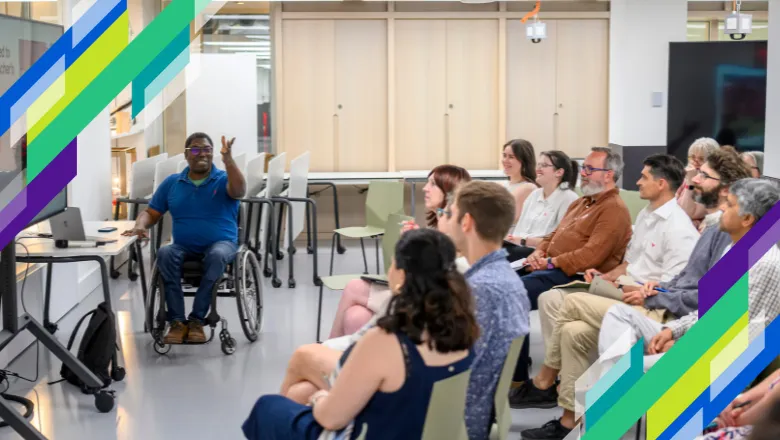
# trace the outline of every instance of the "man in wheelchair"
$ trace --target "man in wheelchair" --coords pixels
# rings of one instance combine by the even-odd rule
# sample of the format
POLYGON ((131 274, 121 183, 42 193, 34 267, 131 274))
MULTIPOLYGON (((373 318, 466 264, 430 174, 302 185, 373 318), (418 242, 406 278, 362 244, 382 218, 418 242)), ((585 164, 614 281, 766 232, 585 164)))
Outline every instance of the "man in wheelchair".
POLYGON ((238 226, 239 200, 245 195, 246 185, 244 177, 232 157, 231 150, 235 137, 228 142, 223 135, 221 151, 225 172, 213 166, 213 142, 207 134, 198 132, 189 136, 185 144, 185 157, 189 166, 180 173, 167 177, 157 189, 147 209, 140 214, 133 229, 125 231, 123 235, 136 235, 140 238, 148 238, 147 230, 158 222, 166 212, 170 212, 173 222, 173 243, 158 250, 156 265, 163 279, 170 328, 163 340, 165 344, 202 343, 206 341, 203 325, 210 303, 213 286, 220 279, 229 263, 235 258, 238 248, 238 226), (183 263, 195 259, 203 262, 203 275, 194 299, 192 311, 185 319, 184 298, 181 284, 182 268, 183 263))

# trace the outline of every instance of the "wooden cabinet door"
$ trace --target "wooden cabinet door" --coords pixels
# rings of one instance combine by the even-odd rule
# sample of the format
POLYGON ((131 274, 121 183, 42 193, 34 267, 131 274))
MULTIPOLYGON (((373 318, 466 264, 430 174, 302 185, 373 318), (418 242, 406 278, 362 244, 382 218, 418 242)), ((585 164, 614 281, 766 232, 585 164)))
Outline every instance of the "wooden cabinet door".
POLYGON ((447 153, 446 162, 453 163, 468 169, 494 169, 498 166, 501 141, 498 137, 498 20, 448 20, 446 24, 447 46, 446 82, 447 86, 447 117, 445 122, 447 131, 447 153))
POLYGON ((517 20, 508 20, 507 25, 507 71, 506 75, 507 87, 507 125, 506 141, 520 138, 531 142, 537 154, 543 151, 556 149, 555 137, 556 89, 556 21, 546 21, 548 38, 539 43, 532 43, 526 36, 526 25, 517 20))
POLYGON ((335 24, 335 108, 333 112, 335 116, 334 126, 336 143, 335 153, 336 171, 388 171, 388 129, 387 98, 388 90, 387 67, 387 22, 383 20, 338 20, 335 24))
POLYGON ((559 20, 557 24, 557 121, 556 125, 557 149, 564 151, 573 158, 583 158, 589 153, 592 146, 608 146, 608 74, 609 40, 607 20, 559 20))
POLYGON ((445 162, 445 117, 447 104, 446 99, 446 22, 442 20, 395 20, 395 99, 395 152, 396 170, 428 170, 445 162))
POLYGON ((333 171, 336 167, 334 142, 335 96, 335 24, 333 20, 283 20, 282 54, 283 74, 282 135, 279 146, 279 152, 286 152, 288 162, 306 151, 311 151, 311 171, 333 171))

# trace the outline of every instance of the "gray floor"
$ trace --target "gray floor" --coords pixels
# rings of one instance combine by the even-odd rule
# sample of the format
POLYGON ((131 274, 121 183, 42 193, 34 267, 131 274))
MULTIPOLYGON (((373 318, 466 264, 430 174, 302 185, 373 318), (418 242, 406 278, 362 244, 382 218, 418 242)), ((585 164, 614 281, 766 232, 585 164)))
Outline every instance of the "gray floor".
MULTIPOLYGON (((261 337, 250 345, 238 325, 235 301, 228 298, 220 299, 219 312, 228 319, 232 336, 239 342, 235 355, 227 356, 221 352, 218 340, 206 346, 174 347, 166 356, 153 352, 151 337, 143 331, 143 303, 139 282, 131 282, 124 276, 112 282, 114 305, 118 312, 127 378, 111 386, 117 393, 117 406, 111 413, 101 414, 94 408, 93 399, 65 383, 49 386, 47 382, 59 379, 60 363, 44 349, 40 348, 40 378, 34 386, 21 380, 12 381, 10 391, 27 397, 35 403, 33 424, 49 438, 58 440, 81 439, 128 439, 211 438, 234 439, 243 438, 240 427, 256 399, 263 394, 277 392, 289 357, 298 345, 314 342, 315 335, 318 289, 312 285, 312 258, 301 245, 294 258, 297 289, 287 289, 287 258, 279 263, 284 286, 275 290, 266 278, 264 289, 264 325, 261 337)), ((513 410, 512 439, 520 439, 520 430, 539 426, 559 415, 561 410, 513 410)), ((59 340, 65 343, 78 318, 101 302, 102 294, 98 289, 60 321, 59 340)), ((345 254, 336 256, 334 273, 360 273, 364 269, 359 247, 350 246, 345 254)), ((36 356, 34 346, 15 361, 9 368, 28 377, 34 376, 36 356)), ((539 368, 543 355, 537 313, 532 312, 532 352, 535 370, 539 368)), ((340 293, 325 290, 323 334, 327 335, 340 293)), ((328 270, 329 250, 320 250, 320 271, 328 270)), ((0 429, 0 440, 21 438, 6 427, 0 429)), ((371 256, 369 252, 369 268, 374 270, 371 256)))

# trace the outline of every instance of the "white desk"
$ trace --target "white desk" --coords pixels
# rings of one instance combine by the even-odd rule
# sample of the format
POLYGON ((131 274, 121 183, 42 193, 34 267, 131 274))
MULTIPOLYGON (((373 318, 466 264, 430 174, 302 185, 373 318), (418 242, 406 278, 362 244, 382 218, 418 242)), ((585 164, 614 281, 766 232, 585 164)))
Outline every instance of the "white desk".
MULTIPOLYGON (((104 297, 104 301, 116 312, 111 303, 108 266, 105 260, 106 257, 116 256, 133 246, 139 262, 143 295, 145 300, 147 295, 146 288, 146 279, 140 243, 135 236, 127 237, 121 235, 125 230, 132 229, 134 222, 130 221, 118 221, 114 222, 84 222, 86 236, 114 239, 118 241, 95 247, 56 248, 52 239, 35 237, 28 235, 21 235, 17 238, 25 245, 16 244, 16 261, 23 263, 30 263, 38 266, 47 265, 46 281, 44 295, 44 327, 53 334, 58 327, 49 320, 49 309, 51 294, 51 283, 52 265, 56 263, 68 263, 88 261, 96 261, 100 267, 104 297), (116 227, 116 231, 109 233, 99 233, 98 229, 109 226, 116 227)), ((36 232, 47 232, 42 229, 36 232)), ((22 267, 22 276, 25 268, 22 267)))
MULTIPOLYGON (((410 215, 414 218, 416 205, 416 182, 426 182, 431 171, 421 170, 405 170, 400 172, 403 179, 411 184, 411 202, 410 215)), ((506 180, 508 179, 502 170, 469 170, 468 172, 472 179, 477 180, 506 180)))
MULTIPOLYGON (((310 172, 308 175, 308 182, 311 184, 328 183, 333 183, 337 185, 366 185, 372 181, 383 180, 403 180, 404 178, 401 172, 310 172)), ((289 181, 289 173, 285 173, 284 179, 289 181)))

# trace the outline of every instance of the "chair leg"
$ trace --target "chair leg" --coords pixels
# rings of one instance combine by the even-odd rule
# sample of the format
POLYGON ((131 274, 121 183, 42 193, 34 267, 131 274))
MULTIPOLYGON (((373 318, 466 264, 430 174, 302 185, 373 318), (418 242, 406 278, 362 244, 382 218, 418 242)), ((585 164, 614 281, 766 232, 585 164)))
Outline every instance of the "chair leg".
POLYGON ((641 439, 642 421, 642 416, 640 416, 640 418, 637 423, 636 430, 636 434, 635 438, 636 440, 640 440, 641 439))
POLYGON ((320 286, 319 291, 318 312, 317 321, 316 342, 319 343, 321 342, 320 336, 321 328, 322 306, 323 296, 323 286, 320 286))
POLYGON ((364 274, 368 274, 368 270, 367 261, 364 243, 363 238, 360 238, 360 242, 362 253, 363 258, 364 262, 364 268, 365 266, 364 274))
POLYGON ((379 237, 375 237, 376 260, 376 262, 377 274, 380 275, 381 274, 380 269, 379 252, 380 242, 379 237))

